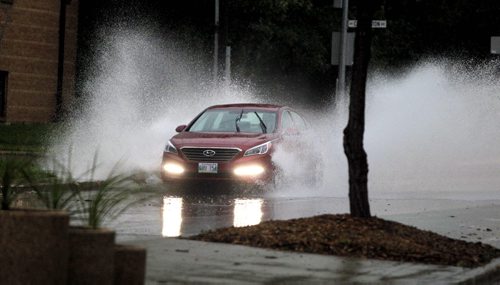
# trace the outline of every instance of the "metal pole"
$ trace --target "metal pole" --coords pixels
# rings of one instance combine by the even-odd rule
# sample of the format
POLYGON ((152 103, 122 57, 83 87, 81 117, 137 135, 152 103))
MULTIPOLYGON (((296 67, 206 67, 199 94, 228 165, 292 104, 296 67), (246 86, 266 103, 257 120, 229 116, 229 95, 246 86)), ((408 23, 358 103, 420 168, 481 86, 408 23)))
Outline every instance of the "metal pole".
POLYGON ((231 82, 231 48, 230 46, 226 46, 225 63, 225 81, 226 87, 229 87, 231 82))
POLYGON ((214 53, 213 64, 213 78, 214 84, 217 84, 218 74, 218 40, 219 20, 219 0, 215 0, 215 21, 214 42, 214 53))
POLYGON ((347 38, 348 16, 348 5, 349 0, 342 0, 342 6, 343 10, 342 12, 341 35, 340 48, 339 71, 339 75, 337 89, 337 94, 343 95, 346 91, 345 84, 346 57, 347 43, 347 38))

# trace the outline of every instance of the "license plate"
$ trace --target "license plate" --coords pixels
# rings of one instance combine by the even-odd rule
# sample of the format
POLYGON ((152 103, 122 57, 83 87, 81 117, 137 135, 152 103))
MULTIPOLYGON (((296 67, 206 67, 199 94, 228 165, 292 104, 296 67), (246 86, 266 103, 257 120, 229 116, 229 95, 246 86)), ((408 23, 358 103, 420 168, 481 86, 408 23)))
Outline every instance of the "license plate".
POLYGON ((198 173, 218 173, 218 163, 199 163, 198 166, 198 173))

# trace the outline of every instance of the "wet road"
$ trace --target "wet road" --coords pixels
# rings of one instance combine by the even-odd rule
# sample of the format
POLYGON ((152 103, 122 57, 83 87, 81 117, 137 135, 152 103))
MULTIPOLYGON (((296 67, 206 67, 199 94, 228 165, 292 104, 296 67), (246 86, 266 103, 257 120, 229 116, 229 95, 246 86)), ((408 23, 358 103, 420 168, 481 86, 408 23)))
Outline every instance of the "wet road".
MULTIPOLYGON (((143 240, 152 238, 184 236, 193 235, 206 230, 232 226, 238 227, 252 225, 268 220, 288 219, 312 216, 322 214, 349 213, 349 207, 348 199, 344 197, 317 196, 313 195, 294 196, 289 193, 272 192, 260 193, 241 193, 237 191, 222 193, 212 190, 207 193, 197 193, 177 191, 173 192, 165 186, 156 186, 154 190, 157 194, 153 199, 132 208, 123 214, 116 220, 107 225, 117 231, 117 241, 143 240)), ((455 210, 482 207, 500 207, 500 200, 484 199, 469 199, 466 195, 461 196, 452 193, 451 197, 445 193, 420 194, 421 198, 409 197, 402 194, 393 193, 382 195, 373 195, 370 204, 373 215, 389 219, 405 221, 425 228, 429 223, 420 220, 418 216, 438 211, 455 210)), ((438 229, 442 228, 443 234, 450 232, 443 223, 443 226, 435 225, 438 229)), ((465 234, 458 232, 454 234, 459 238, 465 234)), ((500 232, 499 224, 495 231, 500 232)))

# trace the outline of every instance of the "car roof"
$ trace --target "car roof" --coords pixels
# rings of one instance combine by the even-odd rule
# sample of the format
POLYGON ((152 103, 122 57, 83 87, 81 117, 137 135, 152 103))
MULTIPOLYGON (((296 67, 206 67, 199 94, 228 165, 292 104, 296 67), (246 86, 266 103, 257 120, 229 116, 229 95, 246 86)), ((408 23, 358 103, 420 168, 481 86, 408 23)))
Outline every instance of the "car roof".
POLYGON ((211 106, 206 109, 225 108, 260 108, 264 109, 277 110, 281 108, 284 108, 285 106, 270 104, 247 103, 246 103, 236 103, 232 104, 224 104, 211 106))

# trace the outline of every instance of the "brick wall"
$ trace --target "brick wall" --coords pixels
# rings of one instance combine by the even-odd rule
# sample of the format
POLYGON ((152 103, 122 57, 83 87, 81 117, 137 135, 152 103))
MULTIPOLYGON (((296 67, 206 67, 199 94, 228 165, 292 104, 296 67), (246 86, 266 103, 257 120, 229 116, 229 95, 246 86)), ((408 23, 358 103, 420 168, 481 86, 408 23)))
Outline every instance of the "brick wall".
MULTIPOLYGON (((57 82, 58 59, 59 17, 60 0, 13 0, 13 4, 0 3, 3 9, 0 19, 3 35, 0 39, 0 70, 8 71, 8 77, 6 103, 6 115, 3 119, 10 122, 42 122, 51 120, 55 111, 55 101, 57 82)), ((78 0, 72 0, 67 6, 63 92, 63 104, 68 103, 74 95, 78 13, 78 0)))

